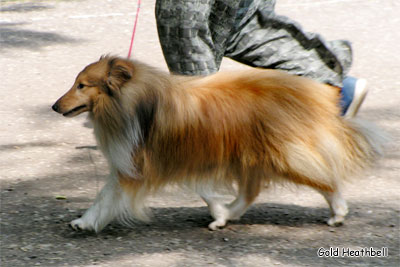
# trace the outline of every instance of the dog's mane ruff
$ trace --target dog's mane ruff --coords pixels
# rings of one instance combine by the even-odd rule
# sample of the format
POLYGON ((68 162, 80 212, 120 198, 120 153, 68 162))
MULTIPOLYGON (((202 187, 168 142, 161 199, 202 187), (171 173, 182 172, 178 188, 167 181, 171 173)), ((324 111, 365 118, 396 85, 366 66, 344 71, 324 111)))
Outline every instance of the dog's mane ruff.
POLYGON ((93 114, 93 118, 94 132, 98 143, 103 153, 110 163, 110 166, 127 175, 133 176, 135 172, 134 166, 132 164, 132 153, 137 144, 140 137, 137 134, 135 130, 138 126, 136 120, 132 120, 126 115, 117 102, 117 100, 106 97, 100 97, 96 104, 93 114))
MULTIPOLYGON (((97 99, 90 117, 93 121, 95 135, 99 145, 109 162, 111 167, 115 167, 117 172, 135 178, 140 178, 134 164, 134 158, 142 146, 149 134, 159 98, 158 95, 160 91, 170 86, 168 75, 158 71, 144 64, 135 62, 126 66, 130 68, 133 75, 131 79, 122 85, 118 92, 113 92, 113 95, 102 94, 97 99)), ((105 56, 100 59, 110 61, 118 59, 110 56, 105 56)))

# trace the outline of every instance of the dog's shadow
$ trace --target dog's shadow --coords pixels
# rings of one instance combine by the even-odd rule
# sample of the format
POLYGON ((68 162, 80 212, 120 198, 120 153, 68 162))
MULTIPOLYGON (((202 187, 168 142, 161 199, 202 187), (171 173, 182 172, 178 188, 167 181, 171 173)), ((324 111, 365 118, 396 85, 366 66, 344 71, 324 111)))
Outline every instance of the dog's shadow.
MULTIPOLYGON (((114 221, 101 231, 101 235, 119 236, 123 233, 141 233, 149 230, 159 232, 169 232, 177 230, 182 231, 188 231, 196 229, 203 229, 207 230, 208 224, 214 221, 210 214, 208 208, 204 207, 171 207, 165 208, 163 207, 151 208, 152 214, 152 218, 150 222, 141 222, 135 221, 129 226, 122 224, 117 221, 114 221)), ((270 203, 254 204, 239 220, 229 221, 226 227, 221 229, 220 232, 233 227, 243 227, 251 225, 270 225, 292 227, 302 227, 312 225, 326 225, 326 221, 329 216, 329 208, 318 208, 304 207, 293 205, 270 203)), ((87 236, 95 236, 95 233, 85 231, 81 232, 76 232, 69 228, 67 236, 75 238, 83 238, 87 236)), ((82 215, 84 210, 79 211, 82 215)))

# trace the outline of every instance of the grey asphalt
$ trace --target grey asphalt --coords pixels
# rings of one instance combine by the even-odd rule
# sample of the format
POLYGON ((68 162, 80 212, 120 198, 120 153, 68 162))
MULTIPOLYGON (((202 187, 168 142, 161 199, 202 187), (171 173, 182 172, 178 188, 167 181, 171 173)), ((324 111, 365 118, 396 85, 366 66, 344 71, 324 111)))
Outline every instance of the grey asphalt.
MULTIPOLYGON (((277 266, 399 266, 400 156, 400 0, 278 0, 277 13, 289 16, 302 24, 306 30, 321 33, 326 39, 349 39, 354 45, 354 64, 350 75, 367 78, 370 91, 358 117, 372 121, 392 136, 384 157, 361 178, 347 186, 345 196, 349 203, 350 212, 344 227, 331 228, 323 224, 330 214, 327 205, 320 195, 306 188, 276 188, 262 193, 257 202, 240 220, 217 232, 207 231, 207 225, 211 219, 203 202, 194 193, 178 191, 166 192, 149 200, 154 212, 154 220, 148 224, 138 223, 131 229, 114 222, 100 234, 76 233, 67 227, 67 223, 83 213, 93 200, 107 175, 106 161, 96 147, 91 128, 87 128, 85 115, 69 120, 52 111, 50 107, 72 85, 76 75, 84 66, 96 60, 105 53, 127 56, 137 1, 109 0, 66 1, 1 1, 0 20, 0 110, 1 254, 1 266, 277 266), (389 257, 318 257, 317 252, 321 248, 388 248, 389 257)), ((158 41, 154 17, 154 0, 143 1, 132 57, 167 70, 158 41)), ((222 69, 236 69, 245 67, 229 60, 224 60, 222 69)))

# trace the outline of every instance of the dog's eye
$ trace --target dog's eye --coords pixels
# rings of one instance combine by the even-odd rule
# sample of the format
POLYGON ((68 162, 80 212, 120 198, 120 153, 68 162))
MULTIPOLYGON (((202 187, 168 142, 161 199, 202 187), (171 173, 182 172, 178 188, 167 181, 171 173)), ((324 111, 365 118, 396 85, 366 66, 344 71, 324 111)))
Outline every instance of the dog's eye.
POLYGON ((77 85, 77 89, 83 89, 85 85, 81 83, 77 85))

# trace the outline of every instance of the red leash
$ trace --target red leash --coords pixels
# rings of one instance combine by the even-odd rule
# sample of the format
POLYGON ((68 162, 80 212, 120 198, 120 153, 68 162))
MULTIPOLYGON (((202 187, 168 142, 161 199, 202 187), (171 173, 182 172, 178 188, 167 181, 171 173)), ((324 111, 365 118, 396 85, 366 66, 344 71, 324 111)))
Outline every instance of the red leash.
POLYGON ((135 20, 132 34, 131 41, 128 54, 127 58, 129 59, 131 56, 132 49, 134 40, 134 37, 136 32, 136 28, 138 20, 140 9, 141 4, 141 0, 138 0, 137 6, 137 10, 135 20))

